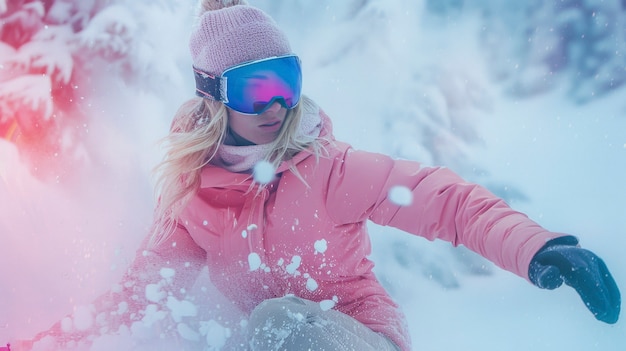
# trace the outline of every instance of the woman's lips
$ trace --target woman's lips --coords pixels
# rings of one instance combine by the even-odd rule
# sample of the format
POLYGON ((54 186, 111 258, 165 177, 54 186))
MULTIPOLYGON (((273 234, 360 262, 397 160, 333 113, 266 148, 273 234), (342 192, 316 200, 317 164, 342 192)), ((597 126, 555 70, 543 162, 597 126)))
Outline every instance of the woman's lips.
POLYGON ((279 130, 282 124, 283 123, 279 120, 277 121, 273 121, 260 125, 259 127, 266 131, 275 131, 279 130))

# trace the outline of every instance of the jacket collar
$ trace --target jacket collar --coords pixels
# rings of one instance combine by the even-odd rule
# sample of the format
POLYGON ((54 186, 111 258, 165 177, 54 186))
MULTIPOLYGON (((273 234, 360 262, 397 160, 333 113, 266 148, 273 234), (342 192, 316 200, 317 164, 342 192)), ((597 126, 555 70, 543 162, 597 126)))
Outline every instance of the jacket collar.
MULTIPOLYGON (((234 172, 223 167, 224 166, 213 164, 208 164, 201 170, 201 188, 240 188, 245 191, 249 190, 252 180, 252 175, 247 172, 234 172)), ((317 111, 319 118, 320 127, 319 137, 332 142, 334 139, 332 132, 332 121, 321 109, 317 111)), ((295 155, 292 159, 282 162, 276 171, 277 174, 286 171, 291 167, 314 155, 312 151, 307 149, 295 155)))

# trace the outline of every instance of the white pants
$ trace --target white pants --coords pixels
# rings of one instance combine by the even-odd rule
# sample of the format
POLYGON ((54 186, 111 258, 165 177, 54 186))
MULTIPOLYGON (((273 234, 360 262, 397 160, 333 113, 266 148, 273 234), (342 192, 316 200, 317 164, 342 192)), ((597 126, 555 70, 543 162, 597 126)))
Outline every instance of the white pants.
POLYGON ((399 351, 398 347, 385 336, 375 332, 355 319, 337 310, 332 310, 323 311, 318 303, 292 296, 287 296, 281 298, 269 299, 259 304, 250 315, 249 323, 247 329, 251 350, 256 351, 277 351, 282 350, 299 351, 399 351))

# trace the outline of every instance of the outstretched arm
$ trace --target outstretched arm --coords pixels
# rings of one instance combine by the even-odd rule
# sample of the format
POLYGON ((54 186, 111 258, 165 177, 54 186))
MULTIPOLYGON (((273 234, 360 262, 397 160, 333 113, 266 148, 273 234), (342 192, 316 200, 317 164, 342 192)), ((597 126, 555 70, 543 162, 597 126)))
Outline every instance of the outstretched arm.
POLYGON ((467 182, 449 169, 440 167, 423 167, 417 162, 393 159, 385 155, 348 149, 335 163, 329 184, 328 201, 329 212, 335 215, 337 221, 345 223, 357 222, 369 219, 378 224, 389 226, 432 240, 439 239, 451 242, 455 246, 461 244, 478 253, 502 268, 528 279, 528 267, 533 256, 547 241, 564 235, 547 231, 523 214, 512 209, 503 201, 481 186, 467 182), (399 204, 390 199, 389 192, 398 185, 410 192, 412 199, 411 203, 399 204))
POLYGON ((348 223, 369 219, 378 224, 392 226, 413 234, 422 236, 430 240, 441 239, 457 245, 462 244, 503 268, 529 280, 536 285, 549 288, 561 281, 574 287, 597 318, 613 324, 618 318, 621 301, 617 287, 603 262, 592 253, 572 245, 546 245, 561 240, 565 242, 572 237, 546 230, 523 214, 510 208, 505 202, 481 186, 467 182, 447 168, 436 168, 423 167, 417 162, 393 159, 384 155, 348 149, 336 160, 329 182, 327 206, 339 222, 348 223), (409 190, 412 198, 409 203, 398 204, 390 199, 389 193, 394 186, 400 186, 409 190))

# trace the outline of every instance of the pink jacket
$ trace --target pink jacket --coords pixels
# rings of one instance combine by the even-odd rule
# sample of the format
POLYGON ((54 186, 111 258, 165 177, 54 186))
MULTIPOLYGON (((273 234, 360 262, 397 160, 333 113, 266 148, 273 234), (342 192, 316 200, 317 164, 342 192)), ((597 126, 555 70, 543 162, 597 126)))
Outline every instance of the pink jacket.
MULTIPOLYGON (((251 175, 231 172, 210 164, 203 169, 200 190, 181 215, 180 225, 170 242, 176 242, 176 250, 168 249, 171 254, 181 255, 179 249, 208 264, 211 279, 218 288, 244 311, 248 312, 265 299, 292 294, 315 301, 336 301, 334 308, 351 316, 378 332, 387 336, 404 350, 410 350, 410 342, 403 315, 372 273, 373 263, 367 258, 371 249, 366 224, 367 220, 394 227, 431 240, 440 239, 472 249, 504 269, 526 278, 530 260, 546 241, 562 235, 547 231, 480 186, 466 182, 448 169, 423 167, 418 162, 395 160, 381 154, 354 150, 347 143, 335 142, 326 147, 329 154, 318 158, 307 152, 301 152, 293 160, 302 179, 287 170, 291 163, 285 163, 277 171, 278 179, 262 191, 251 190, 251 175), (399 206, 388 199, 389 188, 397 185, 404 186, 412 190, 413 200, 409 206, 399 206)), ((322 135, 332 139, 331 121, 322 113, 323 124, 322 135)))

